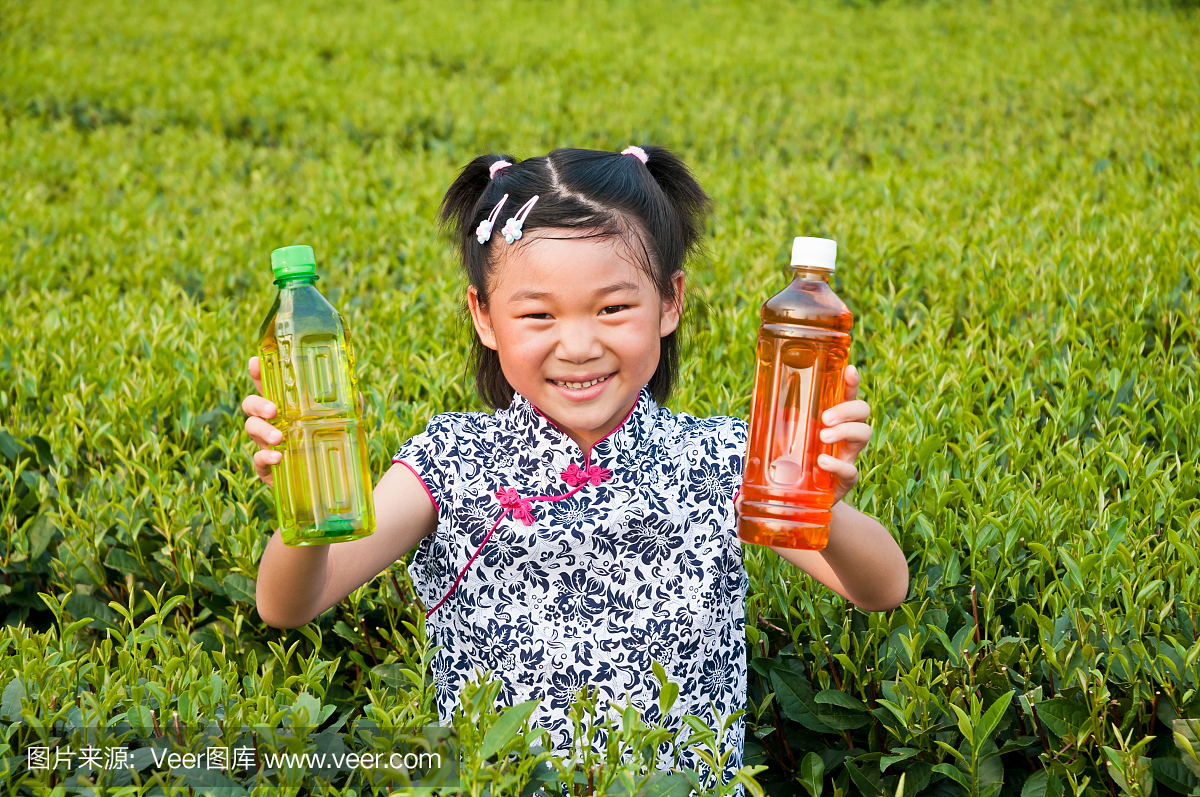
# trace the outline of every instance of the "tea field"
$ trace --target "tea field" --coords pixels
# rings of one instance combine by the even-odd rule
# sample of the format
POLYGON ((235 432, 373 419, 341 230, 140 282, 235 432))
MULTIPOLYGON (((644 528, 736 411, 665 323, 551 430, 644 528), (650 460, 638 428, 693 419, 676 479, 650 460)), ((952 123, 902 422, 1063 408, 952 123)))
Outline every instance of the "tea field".
POLYGON ((382 728, 393 744, 451 755, 463 794, 517 795, 561 779, 586 793, 687 795, 694 772, 642 776, 622 752, 705 742, 701 727, 678 736, 625 715, 606 756, 551 761, 517 709, 497 717, 488 687, 466 696, 449 740, 421 730, 436 718, 428 639, 403 561, 302 630, 269 629, 254 611, 254 576, 275 515, 271 493, 254 478, 240 400, 253 389, 245 367, 272 296, 269 250, 296 242, 316 248, 324 291, 355 334, 376 479, 400 444, 440 411, 484 409, 466 369, 465 284, 435 223, 436 204, 461 165, 484 151, 529 157, 565 145, 618 151, 630 143, 666 144, 685 158, 715 202, 704 256, 690 266, 680 385, 668 407, 697 414, 748 414, 758 307, 787 280, 787 252, 793 235, 831 236, 840 244, 835 288, 856 314, 853 359, 873 410, 874 434, 849 501, 892 529, 911 562, 910 598, 892 613, 864 614, 765 550, 747 547, 750 690, 744 785, 771 795, 1111 797, 1200 793, 1200 379, 1200 12, 1185 4, 1094 2, 463 2, 241 3, 0 0, 0 756, 5 794, 138 794, 217 782, 232 793, 369 793, 377 782, 403 792, 436 784, 446 771, 342 769, 323 779, 266 761, 266 752, 297 743, 283 730, 320 724, 318 750, 345 750, 382 728), (251 760, 223 775, 157 767, 153 755, 250 744, 251 760), (80 764, 81 744, 113 750, 135 735, 148 740, 124 767, 80 764), (54 746, 75 739, 75 768, 55 765, 54 746), (34 768, 33 748, 49 748, 47 769, 34 768))

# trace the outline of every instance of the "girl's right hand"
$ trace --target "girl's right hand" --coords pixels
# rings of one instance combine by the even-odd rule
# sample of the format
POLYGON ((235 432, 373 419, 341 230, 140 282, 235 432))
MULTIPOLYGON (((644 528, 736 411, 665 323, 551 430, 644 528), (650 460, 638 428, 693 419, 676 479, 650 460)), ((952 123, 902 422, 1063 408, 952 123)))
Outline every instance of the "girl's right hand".
POLYGON ((260 450, 254 454, 253 461, 256 474, 267 486, 273 486, 273 466, 282 461, 282 453, 271 448, 282 441, 282 434, 268 421, 278 413, 276 405, 261 395, 262 391, 260 361, 258 356, 249 358, 248 368, 249 374, 254 383, 257 393, 244 397, 242 404, 243 412, 248 416, 245 426, 246 431, 258 446, 260 450))

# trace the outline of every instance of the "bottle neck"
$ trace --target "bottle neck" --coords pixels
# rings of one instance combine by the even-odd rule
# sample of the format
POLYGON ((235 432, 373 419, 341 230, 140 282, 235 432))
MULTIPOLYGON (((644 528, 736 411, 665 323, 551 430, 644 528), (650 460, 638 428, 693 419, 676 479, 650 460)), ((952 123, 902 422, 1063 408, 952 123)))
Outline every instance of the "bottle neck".
POLYGON ((829 279, 832 274, 829 270, 805 266, 792 265, 791 269, 794 279, 819 281, 828 283, 829 279))
POLYGON ((294 277, 287 277, 274 280, 274 284, 281 289, 292 287, 298 287, 301 285, 314 285, 318 277, 314 275, 294 277))

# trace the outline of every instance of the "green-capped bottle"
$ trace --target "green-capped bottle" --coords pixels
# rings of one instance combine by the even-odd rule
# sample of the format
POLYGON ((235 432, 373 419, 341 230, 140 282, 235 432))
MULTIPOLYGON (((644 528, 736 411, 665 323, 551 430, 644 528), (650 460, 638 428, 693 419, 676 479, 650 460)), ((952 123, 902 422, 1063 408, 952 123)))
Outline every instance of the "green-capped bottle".
POLYGON ((262 382, 265 396, 278 407, 273 423, 282 435, 281 443, 271 448, 282 452, 281 462, 272 467, 278 521, 284 543, 290 546, 325 544, 362 538, 375 532, 375 520, 367 446, 350 332, 338 312, 313 285, 317 279, 313 249, 308 246, 288 246, 271 252, 272 267, 279 292, 259 332, 262 382))

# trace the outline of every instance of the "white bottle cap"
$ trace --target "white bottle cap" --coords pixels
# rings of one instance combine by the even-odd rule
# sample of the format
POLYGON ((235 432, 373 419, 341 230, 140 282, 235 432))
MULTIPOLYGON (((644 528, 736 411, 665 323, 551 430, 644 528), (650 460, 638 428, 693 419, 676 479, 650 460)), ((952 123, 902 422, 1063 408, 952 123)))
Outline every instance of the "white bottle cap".
POLYGON ((791 266, 802 266, 834 272, 835 268, 837 246, 836 241, 830 239, 810 237, 796 237, 794 240, 791 259, 791 266))

